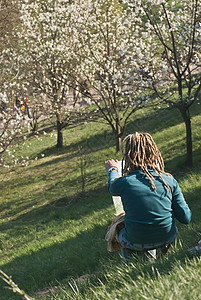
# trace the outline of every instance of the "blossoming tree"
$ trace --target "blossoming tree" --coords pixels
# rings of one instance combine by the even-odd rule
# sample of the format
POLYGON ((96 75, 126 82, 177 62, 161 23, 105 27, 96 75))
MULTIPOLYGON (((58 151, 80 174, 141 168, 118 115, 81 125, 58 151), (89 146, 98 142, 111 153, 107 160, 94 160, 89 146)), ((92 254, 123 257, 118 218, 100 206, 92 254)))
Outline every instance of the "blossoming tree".
MULTIPOLYGON (((17 56, 18 42, 15 34, 16 30, 20 28, 19 12, 17 8, 17 0, 11 1, 0 1, 0 63, 0 131, 0 165, 8 166, 7 160, 5 162, 4 156, 5 152, 9 153, 9 148, 13 143, 17 143, 18 139, 23 136, 25 127, 26 120, 21 120, 20 116, 14 109, 14 97, 16 82, 18 76, 19 70, 19 57, 17 56)), ((12 157, 11 161, 16 161, 15 157, 12 153, 12 157)))
POLYGON ((158 0, 152 0, 148 1, 142 0, 136 1, 124 1, 127 5, 127 9, 135 22, 136 15, 137 10, 140 19, 139 26, 141 33, 141 38, 146 41, 145 47, 139 44, 143 55, 142 60, 145 83, 145 86, 153 90, 159 101, 165 103, 171 107, 177 108, 180 112, 185 124, 186 132, 187 162, 188 167, 192 165, 192 138, 190 108, 193 104, 199 100, 199 96, 201 89, 201 2, 198 0, 180 0, 176 1, 158 0))
POLYGON ((82 0, 78 2, 76 10, 77 14, 74 17, 74 22, 79 38, 76 47, 76 54, 80 64, 78 69, 76 69, 77 74, 77 78, 82 79, 81 89, 85 91, 85 95, 95 104, 99 112, 103 118, 111 127, 116 139, 116 147, 117 153, 121 148, 121 139, 130 116, 138 109, 143 107, 145 103, 149 98, 147 92, 143 93, 141 86, 141 81, 139 65, 137 61, 138 53, 138 47, 136 40, 138 33, 128 14, 116 0, 82 0))
POLYGON ((63 142, 62 129, 68 125, 70 114, 68 103, 66 103, 66 96, 69 86, 69 79, 67 71, 73 63, 72 56, 73 50, 72 27, 70 21, 70 17, 72 13, 69 1, 59 0, 42 0, 30 1, 22 0, 20 3, 20 8, 22 19, 23 29, 19 36, 21 43, 21 54, 24 58, 24 63, 26 66, 25 71, 22 75, 23 81, 25 81, 32 86, 35 95, 43 93, 46 97, 46 107, 48 107, 49 116, 54 115, 56 120, 57 134, 57 146, 62 148, 63 142))

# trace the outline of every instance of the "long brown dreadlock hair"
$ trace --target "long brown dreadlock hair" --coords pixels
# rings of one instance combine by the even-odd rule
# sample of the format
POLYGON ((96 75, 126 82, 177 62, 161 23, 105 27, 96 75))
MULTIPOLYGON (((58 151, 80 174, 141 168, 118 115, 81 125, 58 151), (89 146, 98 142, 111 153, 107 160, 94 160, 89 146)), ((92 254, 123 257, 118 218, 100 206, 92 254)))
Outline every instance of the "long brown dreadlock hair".
POLYGON ((123 141, 123 143, 126 142, 124 151, 123 156, 123 160, 125 163, 122 169, 122 176, 126 176, 133 172, 136 167, 140 167, 141 170, 145 173, 149 180, 153 189, 156 190, 156 187, 153 181, 153 177, 149 171, 147 167, 151 166, 155 172, 159 175, 166 187, 170 190, 170 186, 166 183, 160 173, 170 175, 164 171, 164 162, 161 154, 158 148, 151 135, 147 133, 140 133, 136 132, 136 133, 128 135, 123 141))

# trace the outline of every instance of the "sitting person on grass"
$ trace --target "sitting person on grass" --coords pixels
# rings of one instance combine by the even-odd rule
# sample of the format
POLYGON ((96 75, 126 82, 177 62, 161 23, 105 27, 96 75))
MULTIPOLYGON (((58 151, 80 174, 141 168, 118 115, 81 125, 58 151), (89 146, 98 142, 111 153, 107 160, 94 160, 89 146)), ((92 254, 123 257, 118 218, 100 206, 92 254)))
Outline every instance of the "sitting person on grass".
POLYGON ((156 258, 156 249, 160 247, 162 252, 166 252, 169 247, 175 240, 178 234, 178 230, 175 224, 175 218, 180 222, 187 225, 191 219, 191 212, 184 198, 180 188, 173 176, 165 172, 163 159, 160 152, 151 135, 147 133, 136 133, 127 136, 124 140, 126 143, 123 157, 124 165, 122 171, 122 178, 118 174, 118 161, 112 159, 105 162, 105 166, 108 172, 109 177, 108 184, 109 192, 114 196, 121 196, 122 201, 125 214, 125 226, 118 234, 119 241, 122 247, 121 250, 123 261, 136 254, 146 256, 150 258, 156 258))

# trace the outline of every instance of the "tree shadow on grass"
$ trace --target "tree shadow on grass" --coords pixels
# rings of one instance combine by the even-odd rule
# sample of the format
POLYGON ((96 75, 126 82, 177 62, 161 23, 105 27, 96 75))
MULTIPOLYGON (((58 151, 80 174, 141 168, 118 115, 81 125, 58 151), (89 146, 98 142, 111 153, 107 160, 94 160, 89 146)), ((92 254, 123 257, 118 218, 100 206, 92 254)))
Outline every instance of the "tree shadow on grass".
MULTIPOLYGON (((108 149, 115 146, 115 136, 110 130, 106 130, 101 133, 84 138, 83 139, 60 148, 55 147, 47 148, 37 155, 39 157, 44 154, 45 158, 53 155, 55 157, 51 161, 45 162, 41 162, 40 166, 43 167, 47 165, 55 164, 62 161, 66 161, 80 157, 83 155, 89 155, 90 153, 94 153, 99 151, 108 149)), ((146 117, 140 117, 134 121, 129 123, 125 135, 135 131, 147 131, 146 127, 150 129, 152 126, 150 126, 151 122, 155 122, 150 120, 150 118, 146 117), (141 125, 138 124, 143 124, 141 125)), ((155 117, 153 113, 153 118, 155 121, 155 117)), ((163 128, 166 128, 165 124, 163 128)), ((163 126, 161 126, 161 131, 163 126)), ((40 167, 38 166, 33 168, 40 167)), ((153 128, 155 128, 154 124, 153 128)))
POLYGON ((147 113, 145 108, 145 116, 137 116, 134 120, 130 120, 127 125, 126 131, 125 135, 132 133, 136 131, 143 132, 148 132, 151 134, 153 134, 159 131, 161 131, 168 128, 169 127, 177 125, 183 122, 182 119, 177 111, 170 108, 166 108, 161 110, 157 109, 151 113, 147 113))
MULTIPOLYGON (((106 249, 106 243, 104 240, 105 233, 107 227, 96 225, 93 230, 81 232, 76 238, 72 238, 60 243, 56 243, 51 246, 43 248, 35 252, 29 253, 20 257, 16 258, 11 262, 2 266, 3 271, 12 276, 13 280, 18 284, 21 289, 25 290, 28 294, 33 295, 40 289, 51 286, 57 285, 64 280, 67 282, 78 278, 83 275, 94 274, 102 276, 103 272, 103 269, 108 269, 108 265, 112 263, 117 267, 124 269, 122 265, 119 253, 108 253, 106 249)), ((162 275, 169 274, 173 268, 174 264, 179 261, 181 266, 185 264, 186 254, 185 249, 181 249, 174 253, 168 254, 168 259, 156 261, 154 265, 162 275)), ((148 263, 135 268, 131 274, 133 279, 137 278, 141 275, 150 278, 150 275, 153 274, 153 263, 148 263)), ((11 292, 4 290, 0 297, 3 300, 9 298, 11 292)), ((93 285, 100 285, 97 279, 93 285)), ((13 293, 12 299, 17 299, 13 293)), ((2 282, 0 282, 0 287, 2 287, 2 282)), ((104 279, 100 279, 104 282, 104 279)))
MULTIPOLYGON (((20 257, 16 258, 11 262, 0 267, 4 272, 12 276, 14 282, 15 282, 24 290, 29 294, 35 293, 38 289, 52 285, 57 285, 59 280, 68 279, 69 281, 73 278, 77 278, 85 274, 90 274, 94 272, 98 272, 100 270, 103 260, 107 261, 111 255, 107 253, 106 244, 104 238, 107 226, 101 226, 97 225, 92 229, 94 230, 81 232, 76 238, 72 238, 60 243, 55 242, 52 246, 41 249, 35 252, 29 253, 20 257)), ((0 296, 0 299, 9 299, 10 291, 3 291, 0 296)), ((16 299, 14 293, 12 299, 16 299)), ((2 282, 0 282, 0 287, 2 287, 2 282)))
MULTIPOLYGON (((54 156, 53 160, 46 162, 41 162, 41 167, 48 165, 55 164, 61 161, 66 161, 80 157, 83 155, 85 155, 99 151, 108 149, 111 147, 115 147, 115 136, 108 126, 108 129, 98 134, 94 134, 94 132, 88 137, 83 138, 77 141, 64 146, 61 148, 54 147, 48 148, 37 154, 38 157, 46 156, 44 157, 54 156)), ((184 123, 182 119, 179 112, 175 109, 167 108, 166 109, 153 111, 154 112, 147 114, 138 116, 137 115, 135 119, 128 122, 126 130, 124 136, 133 132, 138 131, 146 131, 152 134, 163 130, 181 123, 184 123)), ((195 106, 199 109, 193 109, 192 115, 194 116, 200 113, 200 106, 195 106)), ((37 167, 33 167, 34 169, 37 167)))
MULTIPOLYGON (((11 229, 15 230, 15 227, 26 226, 32 225, 37 227, 38 226, 50 223, 55 220, 62 222, 64 220, 78 220, 83 217, 89 214, 100 210, 105 209, 112 205, 112 200, 106 188, 100 187, 95 189, 88 192, 83 192, 70 196, 60 197, 55 199, 51 201, 47 204, 42 205, 41 203, 38 203, 38 199, 21 206, 17 207, 14 212, 9 214, 9 220, 4 222, 0 226, 0 231, 2 234, 8 230, 6 229, 11 229), (14 216, 20 213, 21 214, 17 217, 14 216), (30 208, 28 212, 25 209, 30 208)), ((47 203, 45 200, 44 203, 47 203)), ((13 234, 17 234, 16 232, 13 234)))
MULTIPOLYGON (((201 150, 199 149, 193 151, 193 167, 188 167, 186 164, 186 153, 182 154, 182 149, 177 148, 177 155, 173 155, 175 156, 171 159, 166 160, 168 161, 164 161, 165 165, 165 169, 166 171, 172 173, 170 174, 176 175, 180 177, 184 176, 194 170, 197 170, 201 168, 201 150)), ((176 145, 175 148, 176 150, 176 145)))
MULTIPOLYGON (((22 192, 18 198, 19 204, 12 213, 7 211, 10 202, 1 202, 1 218, 6 217, 12 218, 19 213, 21 213, 21 215, 12 221, 8 221, 3 223, 0 227, 0 231, 2 228, 1 226, 6 227, 9 223, 16 222, 23 222, 27 219, 29 223, 32 219, 37 218, 40 220, 45 215, 49 215, 53 214, 57 211, 61 210, 66 211, 71 208, 75 205, 82 206, 85 202, 85 207, 89 210, 105 208, 112 203, 111 198, 107 191, 107 186, 101 186, 94 189, 90 190, 85 193, 79 191, 78 184, 80 184, 79 177, 75 179, 71 180, 69 176, 61 182, 61 187, 55 182, 46 189, 44 191, 34 192, 33 197, 26 197, 22 192), (70 195, 67 194, 62 196, 63 192, 60 194, 59 189, 63 187, 63 186, 67 186, 69 190, 72 189, 76 189, 76 192, 70 195), (103 201, 99 200, 99 197, 104 197, 103 201), (43 201, 46 204, 48 200, 48 204, 42 205, 43 201), (58 194, 55 194, 56 188, 58 191, 58 194), (51 198, 48 198, 50 194, 51 198), (26 212, 27 209, 30 212, 26 212), (38 208, 36 207, 41 206, 38 208)), ((167 168, 166 170, 171 173, 177 179, 186 177, 192 170, 184 166, 184 156, 180 155, 175 158, 171 161, 168 161, 167 168)), ((18 182, 19 186, 22 182, 32 183, 32 179, 25 176, 18 182)), ((93 180, 97 180, 97 174, 90 173, 90 178, 93 178, 93 180)), ((196 169, 201 168, 201 159, 199 164, 199 161, 197 161, 196 169)), ((11 188, 7 182, 7 189, 11 188)), ((199 153, 199 149, 193 154, 199 153)), ((40 177, 36 180, 40 181, 40 177)), ((92 182, 86 184, 92 184, 92 182)), ((60 184, 60 181, 57 183, 60 184)))
POLYGON ((76 160, 76 159, 85 155, 89 155, 96 152, 110 148, 115 146, 115 140, 113 134, 109 131, 106 130, 99 134, 93 135, 78 141, 62 147, 63 148, 58 148, 55 146, 48 148, 37 154, 37 157, 41 157, 41 159, 43 155, 45 158, 53 156, 53 157, 50 162, 50 160, 46 162, 42 162, 42 158, 41 160, 41 164, 40 164, 36 166, 32 167, 34 169, 50 165, 56 164, 61 161, 66 162, 72 159, 76 160))
POLYGON ((189 237, 190 244, 189 247, 191 247, 198 242, 201 238, 201 220, 200 216, 201 208, 201 195, 201 186, 197 186, 197 187, 192 189, 187 192, 184 193, 184 196, 191 210, 192 214, 192 219, 190 225, 191 234, 189 237))
MULTIPOLYGON (((41 211, 40 215, 44 214, 46 210, 49 207, 51 212, 53 209, 68 208, 80 202, 85 203, 91 202, 93 208, 93 204, 98 196, 103 194, 106 199, 110 198, 106 187, 107 176, 105 175, 105 183, 104 187, 100 179, 101 184, 98 184, 99 178, 103 173, 99 174, 95 171, 86 175, 85 182, 85 191, 82 191, 82 181, 79 172, 73 178, 71 175, 71 169, 67 171, 62 170, 57 174, 52 177, 51 171, 46 169, 42 172, 34 172, 32 173, 28 172, 28 177, 26 173, 20 172, 13 183, 13 178, 0 183, 0 188, 5 189, 6 185, 6 191, 2 198, 0 205, 1 213, 0 218, 12 218, 19 214, 21 215, 19 218, 20 220, 22 215, 25 216, 34 213, 36 216, 39 209, 41 211), (12 197, 9 196, 11 192, 12 197)), ((53 170, 54 174, 57 166, 53 170)), ((102 205, 106 205, 103 200, 102 205)), ((104 165, 103 167, 103 171, 105 174, 104 165)))
MULTIPOLYGON (((137 131, 146 131, 152 134, 163 130, 173 126, 173 127, 182 123, 184 123, 182 116, 178 109, 174 108, 166 108, 160 109, 156 108, 156 110, 151 113, 149 113, 149 109, 145 108, 145 116, 137 116, 134 120, 130 120, 127 125, 126 134, 128 134, 137 131)), ((191 118, 201 114, 201 105, 195 104, 191 107, 191 118)))
MULTIPOLYGON (((113 264, 121 267, 121 261, 118 253, 110 254, 106 251, 106 243, 104 239, 108 224, 105 226, 95 225, 92 230, 83 231, 74 238, 70 238, 63 242, 56 242, 51 246, 42 248, 43 242, 41 239, 41 249, 33 252, 35 250, 27 250, 27 254, 16 258, 11 262, 1 266, 4 272, 12 276, 14 281, 29 294, 34 295, 39 289, 50 286, 58 285, 58 282, 67 281, 74 279, 87 274, 98 274, 104 268, 113 261, 113 264)), ((78 219, 82 216, 87 214, 96 207, 97 211, 103 209, 108 206, 108 198, 104 203, 99 200, 96 201, 96 205, 90 200, 86 203, 82 202, 83 210, 79 215, 80 210, 79 204, 74 204, 74 209, 54 208, 53 212, 49 214, 48 211, 51 208, 44 207, 19 218, 18 222, 28 225, 41 220, 46 224, 52 220, 62 221, 62 219, 78 219), (92 207, 88 207, 91 203, 92 207)), ((186 263, 187 252, 187 248, 194 246, 197 237, 197 233, 191 227, 178 224, 179 230, 179 237, 186 241, 184 247, 173 253, 168 254, 168 259, 157 261, 154 265, 161 274, 168 274, 172 269, 175 262, 179 262, 181 266, 186 263)), ((133 278, 137 278, 142 273, 149 278, 152 273, 152 264, 146 264, 141 267, 134 269, 132 274, 133 278)), ((200 201, 192 206, 192 212, 196 217, 193 222, 198 225, 200 219, 199 214, 201 207, 200 201)), ((193 195, 200 195, 201 188, 197 187, 184 195, 193 202, 193 195)), ((10 296, 12 292, 3 290, 0 296, 0 299, 20 299, 13 294, 10 296)), ((61 205, 65 199, 58 199, 61 205)), ((11 222, 10 226, 15 226, 15 222, 11 222)), ((98 196, 98 190, 94 195, 98 196)), ((4 284, 0 282, 0 288, 4 284)), ((0 226, 1 233, 3 228, 0 226)), ((99 285, 97 281, 94 284, 99 285)))
MULTIPOLYGON (((78 141, 62 147, 63 148, 57 148, 56 146, 49 148, 38 154, 39 158, 44 153, 46 158, 52 155, 58 156, 58 159, 62 159, 67 160, 82 155, 82 153, 90 153, 110 148, 111 147, 115 147, 115 138, 112 132, 108 126, 108 129, 100 133, 94 135, 94 132, 88 137, 82 139, 78 141), (69 156, 70 151, 72 153, 69 156)), ((157 110, 144 116, 137 116, 136 119, 129 121, 124 136, 133 132, 138 131, 147 131, 152 134, 156 132, 167 128, 183 122, 178 111, 168 108, 161 111, 157 110)), ((57 157, 51 162, 47 162, 52 164, 57 162, 57 157)), ((41 165, 45 165, 45 163, 41 165)))

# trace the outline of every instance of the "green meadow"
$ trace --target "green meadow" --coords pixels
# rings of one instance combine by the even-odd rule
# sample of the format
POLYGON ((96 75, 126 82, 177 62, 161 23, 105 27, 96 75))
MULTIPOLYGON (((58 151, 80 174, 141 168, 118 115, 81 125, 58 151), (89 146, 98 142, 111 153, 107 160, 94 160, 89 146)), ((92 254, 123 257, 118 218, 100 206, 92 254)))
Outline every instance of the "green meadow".
MULTIPOLYGON (((60 149, 55 147, 56 138, 48 124, 40 124, 40 133, 38 137, 31 137, 12 150, 18 156, 29 157, 29 164, 25 166, 18 166, 0 169, 0 267, 22 290, 35 299, 104 299, 108 300, 121 299, 178 299, 201 299, 201 260, 199 256, 192 256, 188 254, 187 249, 196 245, 201 238, 201 105, 197 104, 192 107, 191 113, 192 117, 193 155, 194 165, 192 169, 185 168, 185 154, 186 150, 185 133, 185 126, 180 115, 176 110, 166 109, 148 109, 137 112, 130 121, 127 127, 125 135, 137 131, 145 131, 151 133, 162 153, 167 171, 173 174, 179 183, 186 199, 192 211, 192 222, 187 226, 177 223, 179 230, 179 234, 176 245, 163 257, 159 259, 154 263, 138 261, 132 266, 123 267, 119 252, 109 253, 104 238, 108 226, 111 222, 115 213, 111 198, 107 191, 107 177, 104 166, 104 161, 110 158, 122 159, 120 154, 115 155, 115 141, 109 128, 106 124, 94 122, 77 123, 68 127, 64 132, 64 147, 60 149)), ((0 279, 0 300, 23 299, 19 295, 8 289, 6 283, 0 279)))

